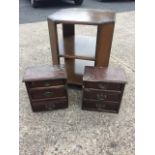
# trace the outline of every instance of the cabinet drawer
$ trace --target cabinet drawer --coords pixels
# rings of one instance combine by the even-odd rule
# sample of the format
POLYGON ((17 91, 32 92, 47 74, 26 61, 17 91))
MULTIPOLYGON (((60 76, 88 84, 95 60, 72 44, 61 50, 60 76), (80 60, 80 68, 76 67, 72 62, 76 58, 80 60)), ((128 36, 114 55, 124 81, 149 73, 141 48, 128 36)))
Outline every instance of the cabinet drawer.
POLYGON ((32 110, 35 111, 53 110, 65 108, 69 107, 68 106, 68 102, 67 98, 63 98, 65 99, 53 99, 49 100, 37 101, 32 102, 32 110))
POLYGON ((66 81, 65 79, 58 79, 56 80, 51 80, 39 81, 27 82, 27 85, 30 87, 28 88, 39 87, 47 87, 60 85, 64 85, 66 81))
POLYGON ((113 102, 103 101, 89 100, 83 100, 82 109, 92 110, 101 111, 117 112, 118 112, 120 104, 118 103, 120 102, 113 102))
POLYGON ((88 99, 93 99, 99 101, 118 101, 118 103, 121 99, 121 92, 110 92, 110 91, 108 92, 95 89, 84 89, 83 94, 83 98, 88 99))
POLYGON ((67 93, 65 87, 58 87, 56 88, 52 88, 40 89, 36 89, 30 90, 30 96, 32 100, 37 100, 41 99, 54 98, 67 96, 67 93))
POLYGON ((116 83, 110 83, 96 82, 84 82, 84 86, 87 88, 93 88, 105 90, 118 90, 118 91, 122 89, 122 84, 116 83))

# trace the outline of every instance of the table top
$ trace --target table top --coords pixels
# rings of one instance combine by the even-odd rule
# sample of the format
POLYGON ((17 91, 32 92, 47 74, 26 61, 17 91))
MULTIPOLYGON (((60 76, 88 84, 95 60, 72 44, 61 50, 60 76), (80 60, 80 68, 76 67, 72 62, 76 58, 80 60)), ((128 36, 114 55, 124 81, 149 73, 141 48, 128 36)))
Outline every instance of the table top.
POLYGON ((64 66, 65 65, 54 65, 56 66, 49 65, 46 65, 42 66, 28 67, 25 71, 25 73, 23 78, 23 82, 34 81, 45 80, 60 79, 65 79, 67 78, 66 73, 64 66))
POLYGON ((86 65, 84 74, 83 79, 83 81, 96 82, 113 82, 122 83, 126 83, 127 81, 126 75, 124 70, 120 68, 104 67, 95 67, 87 66, 86 65))
POLYGON ((85 24, 96 25, 106 23, 114 22, 115 20, 115 13, 111 11, 107 10, 91 9, 86 9, 74 8, 72 9, 62 9, 56 12, 48 17, 48 20, 52 20, 52 21, 57 23, 78 24, 85 24))

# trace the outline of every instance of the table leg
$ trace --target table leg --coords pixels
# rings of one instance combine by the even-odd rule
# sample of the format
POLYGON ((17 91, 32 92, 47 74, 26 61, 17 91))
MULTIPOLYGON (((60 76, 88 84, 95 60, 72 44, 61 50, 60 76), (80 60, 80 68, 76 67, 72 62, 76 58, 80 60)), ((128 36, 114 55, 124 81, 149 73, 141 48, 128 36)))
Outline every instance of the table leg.
POLYGON ((114 25, 114 23, 110 23, 106 24, 102 24, 98 26, 97 36, 96 51, 96 57, 95 66, 102 66, 107 67, 109 63, 110 54, 111 50, 112 41, 113 37, 114 25))
POLYGON ((58 46, 58 38, 57 34, 58 36, 57 31, 57 24, 53 22, 50 20, 48 20, 48 25, 49 33, 50 41, 51 49, 52 57, 53 65, 57 65, 60 64, 58 46))
MULTIPOLYGON (((74 40, 75 34, 75 28, 74 24, 62 24, 63 32, 64 48, 64 54, 68 56, 72 56, 75 55, 75 48, 74 50, 75 44, 74 40)), ((66 57, 65 61, 66 69, 67 70, 68 82, 69 83, 73 82, 74 83, 76 82, 75 75, 75 59, 69 58, 71 59, 67 59, 66 57)))
POLYGON ((75 42, 73 41, 75 41, 74 37, 75 37, 74 33, 75 29, 74 31, 75 27, 74 29, 74 24, 62 24, 63 31, 63 35, 64 47, 64 53, 65 55, 69 55, 73 56, 75 53, 75 42))
POLYGON ((70 36, 74 36, 75 32, 75 29, 74 24, 62 24, 63 28, 63 36, 65 37, 70 36))

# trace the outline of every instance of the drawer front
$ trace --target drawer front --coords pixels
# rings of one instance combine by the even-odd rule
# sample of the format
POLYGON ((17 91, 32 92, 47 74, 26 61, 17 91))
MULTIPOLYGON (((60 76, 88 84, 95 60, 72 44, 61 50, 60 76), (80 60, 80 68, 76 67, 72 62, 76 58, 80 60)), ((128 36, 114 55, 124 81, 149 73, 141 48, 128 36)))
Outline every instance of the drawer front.
POLYGON ((55 98, 59 97, 63 97, 67 96, 67 93, 65 87, 58 87, 60 88, 55 88, 43 89, 39 89, 31 90, 30 92, 30 96, 32 100, 42 99, 55 98))
POLYGON ((115 83, 109 83, 95 82, 85 82, 84 84, 86 88, 93 88, 105 90, 119 90, 117 91, 122 90, 122 88, 123 84, 115 83))
POLYGON ((113 92, 107 92, 98 90, 90 89, 84 89, 83 94, 83 98, 88 99, 93 99, 99 101, 118 101, 118 103, 121 99, 121 93, 113 92))
POLYGON ((62 99, 52 100, 37 101, 32 102, 32 110, 35 111, 46 111, 60 109, 67 108, 68 106, 68 102, 67 98, 62 99))
POLYGON ((88 100, 83 100, 82 109, 92 110, 101 111, 117 112, 119 111, 119 109, 120 103, 118 102, 112 102, 102 101, 88 100))
POLYGON ((57 80, 49 80, 41 81, 27 82, 27 83, 30 88, 39 87, 47 87, 60 85, 64 85, 66 81, 65 79, 63 80, 64 79, 59 80, 61 79, 57 80))

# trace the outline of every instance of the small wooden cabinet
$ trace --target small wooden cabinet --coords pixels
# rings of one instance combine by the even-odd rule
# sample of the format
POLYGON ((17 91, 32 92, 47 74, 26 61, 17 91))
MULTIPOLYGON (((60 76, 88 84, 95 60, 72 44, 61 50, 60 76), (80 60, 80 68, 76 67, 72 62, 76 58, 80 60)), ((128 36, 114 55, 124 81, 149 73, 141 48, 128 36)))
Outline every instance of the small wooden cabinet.
POLYGON ((118 68, 114 68, 96 67, 86 66, 83 78, 83 98, 82 109, 87 110, 105 111, 112 112, 119 112, 120 105, 124 89, 126 82, 126 77, 125 73, 122 69, 118 68))
POLYGON ((35 111, 52 110, 56 109, 67 108, 68 106, 68 97, 66 87, 66 75, 65 71, 64 66, 52 66, 48 65, 48 66, 35 67, 31 67, 26 69, 25 74, 23 80, 25 82, 27 90, 31 104, 32 110, 35 111))
POLYGON ((60 58, 64 58, 65 62, 68 79, 67 78, 67 83, 69 84, 82 85, 82 79, 84 71, 84 66, 102 66, 106 67, 108 66, 111 49, 113 34, 115 22, 115 13, 110 11, 97 10, 93 9, 79 9, 76 8, 72 9, 63 9, 56 12, 48 17, 48 24, 50 40, 52 56, 53 64, 56 65, 60 64, 60 58), (85 36, 75 35, 75 24, 86 25, 92 25, 97 27, 97 32, 96 37, 85 36), (62 39, 58 38, 57 28, 57 24, 62 24, 63 34, 62 39))

